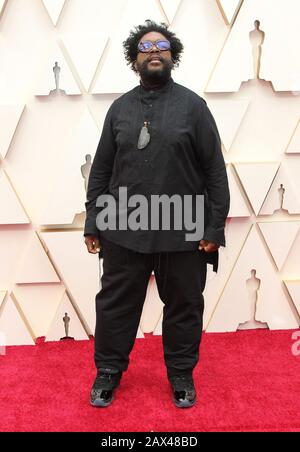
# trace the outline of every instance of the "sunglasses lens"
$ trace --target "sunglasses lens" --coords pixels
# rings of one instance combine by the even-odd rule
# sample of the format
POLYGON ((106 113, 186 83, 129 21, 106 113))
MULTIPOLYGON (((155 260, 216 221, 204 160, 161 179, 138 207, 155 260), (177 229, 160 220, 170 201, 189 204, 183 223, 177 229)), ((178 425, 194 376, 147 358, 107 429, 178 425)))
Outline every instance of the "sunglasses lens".
POLYGON ((159 50, 166 50, 170 49, 170 45, 169 41, 163 40, 161 41, 157 41, 156 45, 159 50))
POLYGON ((151 50, 152 46, 152 42, 148 41, 146 41, 144 42, 139 44, 138 47, 141 52, 147 52, 151 50))

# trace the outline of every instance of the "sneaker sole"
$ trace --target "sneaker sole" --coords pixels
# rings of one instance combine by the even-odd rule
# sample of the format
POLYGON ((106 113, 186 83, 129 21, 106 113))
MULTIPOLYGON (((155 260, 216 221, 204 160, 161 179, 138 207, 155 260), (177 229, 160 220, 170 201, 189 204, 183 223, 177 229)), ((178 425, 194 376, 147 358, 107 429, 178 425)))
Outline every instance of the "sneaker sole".
POLYGON ((113 402, 114 398, 113 396, 112 399, 110 401, 106 402, 104 400, 96 399, 94 402, 90 401, 90 404, 94 407, 106 407, 108 406, 113 402))
POLYGON ((173 397, 173 401, 176 406, 176 407, 181 408, 189 408, 195 405, 197 399, 195 399, 192 401, 187 401, 187 400, 179 402, 175 399, 173 397))
POLYGON ((172 395, 172 400, 176 407, 181 408, 189 408, 195 405, 195 404, 197 400, 197 394, 193 401, 183 400, 185 401, 178 402, 175 398, 173 392, 173 387, 171 383, 169 382, 172 395))

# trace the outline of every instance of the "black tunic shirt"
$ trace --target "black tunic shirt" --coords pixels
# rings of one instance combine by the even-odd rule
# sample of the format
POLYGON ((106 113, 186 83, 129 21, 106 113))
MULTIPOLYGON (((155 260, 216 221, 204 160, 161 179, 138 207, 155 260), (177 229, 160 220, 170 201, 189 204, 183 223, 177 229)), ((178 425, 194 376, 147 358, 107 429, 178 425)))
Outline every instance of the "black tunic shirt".
MULTIPOLYGON (((204 99, 189 89, 175 82, 172 77, 161 88, 153 90, 145 88, 141 83, 137 86, 114 101, 107 112, 101 136, 92 165, 89 177, 86 206, 86 217, 84 236, 89 235, 102 236, 120 245, 139 252, 146 253, 194 250, 198 248, 199 241, 185 241, 186 229, 178 230, 113 230, 99 231, 96 225, 96 217, 101 208, 96 206, 97 197, 102 194, 111 194, 118 201, 119 187, 127 187, 128 197, 134 194, 143 194, 149 201, 151 195, 203 195, 205 200, 204 234, 203 239, 225 246, 224 226, 229 209, 230 197, 226 168, 221 148, 221 141, 215 121, 204 99), (141 151, 137 146, 140 131, 144 121, 150 122, 148 127, 151 137, 150 143, 141 151)), ((218 267, 218 251, 206 254, 207 262, 214 264, 214 272, 218 267)))

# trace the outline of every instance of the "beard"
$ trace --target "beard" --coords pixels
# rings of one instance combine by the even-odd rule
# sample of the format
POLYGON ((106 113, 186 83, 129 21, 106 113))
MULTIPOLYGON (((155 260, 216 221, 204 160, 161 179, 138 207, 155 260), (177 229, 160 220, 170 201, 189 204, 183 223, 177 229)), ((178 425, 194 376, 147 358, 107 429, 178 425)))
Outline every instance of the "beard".
POLYGON ((171 76, 171 72, 174 67, 174 65, 172 61, 160 58, 161 63, 162 61, 161 67, 157 68, 151 68, 149 65, 149 60, 145 60, 141 65, 138 64, 137 68, 141 78, 146 84, 151 85, 162 85, 168 81, 171 76))

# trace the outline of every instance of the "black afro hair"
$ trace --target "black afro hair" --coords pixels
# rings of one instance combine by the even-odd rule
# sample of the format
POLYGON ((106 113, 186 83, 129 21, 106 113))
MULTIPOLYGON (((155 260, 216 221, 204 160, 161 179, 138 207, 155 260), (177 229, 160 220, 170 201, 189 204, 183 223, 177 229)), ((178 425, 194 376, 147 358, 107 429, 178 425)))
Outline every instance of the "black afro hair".
POLYGON ((134 64, 137 58, 138 50, 138 44, 143 36, 148 33, 153 31, 158 32, 165 36, 165 38, 169 40, 171 44, 171 53, 174 66, 178 67, 184 47, 180 40, 176 37, 175 33, 171 32, 168 28, 168 25, 162 22, 159 24, 149 19, 150 20, 146 20, 144 25, 135 26, 133 30, 131 30, 129 36, 123 43, 124 52, 127 63, 137 73, 136 67, 135 69, 134 64))

